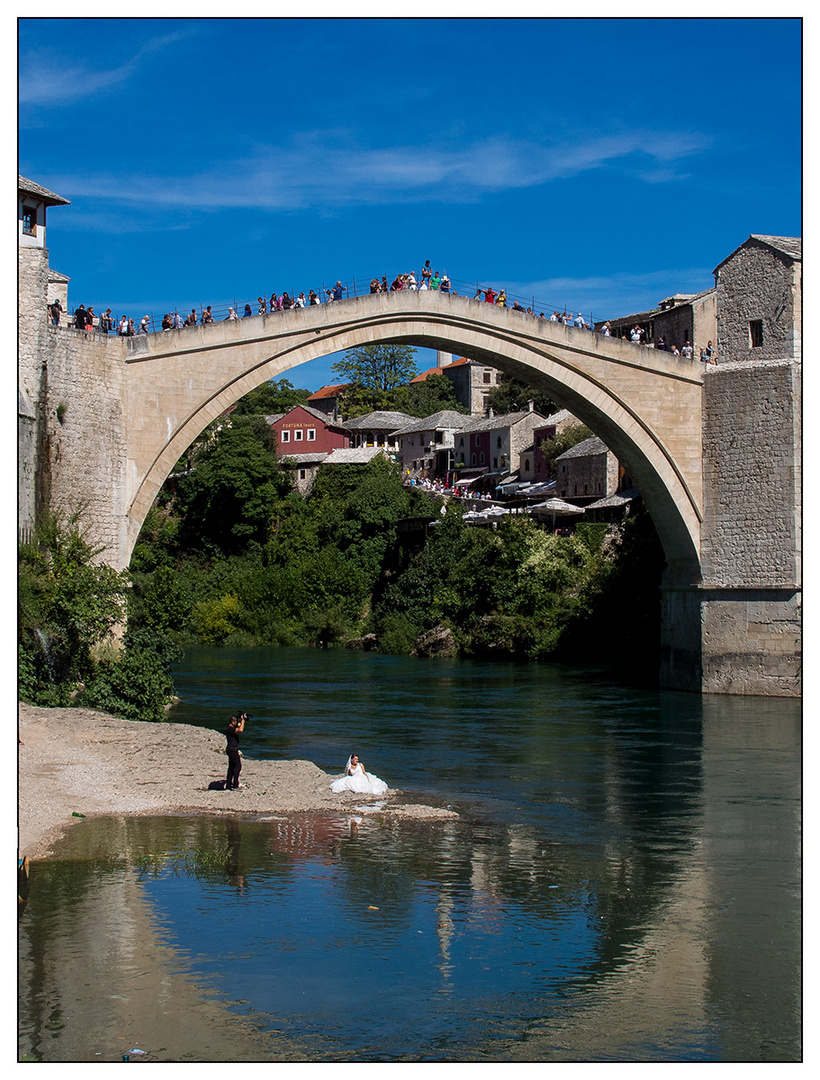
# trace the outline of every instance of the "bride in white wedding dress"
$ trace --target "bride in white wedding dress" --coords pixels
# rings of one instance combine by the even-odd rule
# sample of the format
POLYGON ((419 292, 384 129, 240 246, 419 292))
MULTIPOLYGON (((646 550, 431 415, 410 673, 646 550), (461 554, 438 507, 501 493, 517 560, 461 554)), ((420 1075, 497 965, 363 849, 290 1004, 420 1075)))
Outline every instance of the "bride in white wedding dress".
POLYGON ((345 767, 345 775, 331 784, 331 791, 335 793, 346 791, 351 791, 361 794, 380 794, 388 790, 388 785, 383 781, 374 775, 366 772, 357 754, 351 754, 345 767))

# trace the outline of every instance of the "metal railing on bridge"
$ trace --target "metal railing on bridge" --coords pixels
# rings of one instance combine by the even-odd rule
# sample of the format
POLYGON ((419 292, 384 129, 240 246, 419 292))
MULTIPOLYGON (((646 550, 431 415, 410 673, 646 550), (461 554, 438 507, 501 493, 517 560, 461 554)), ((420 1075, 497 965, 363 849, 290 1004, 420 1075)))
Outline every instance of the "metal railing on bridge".
MULTIPOLYGON (((271 294, 262 294, 251 300, 235 298, 208 304, 202 303, 160 314, 153 312, 148 313, 147 333, 155 333, 176 327, 163 325, 163 321, 177 316, 183 326, 195 324, 184 322, 193 314, 196 318, 196 326, 230 319, 232 310, 239 319, 283 310, 277 307, 270 308, 271 294)), ((386 275, 353 277, 340 283, 322 281, 314 284, 306 293, 301 290, 298 294, 292 287, 281 294, 273 294, 280 298, 287 294, 290 301, 290 309, 330 302, 341 302, 332 295, 339 283, 343 294, 341 300, 371 295, 375 290, 370 283, 377 282, 380 286, 378 291, 393 291, 392 284, 409 272, 402 271, 390 277, 386 275), (316 300, 309 299, 312 293, 316 300)), ((503 291, 507 301, 503 306, 537 318, 549 318, 554 312, 562 319, 573 311, 564 303, 546 302, 535 297, 507 291, 501 287, 463 279, 449 278, 449 288, 440 291, 484 302, 487 290, 491 288, 497 299, 503 291)), ((112 319, 111 334, 118 334, 122 316, 112 319)), ((140 320, 134 319, 128 336, 139 333, 140 320)), ((586 327, 592 330, 594 323, 591 315, 583 320, 586 327)), ((93 332, 100 332, 99 317, 94 315, 93 332)), ((73 315, 68 315, 65 325, 73 328, 74 322, 73 315)), ((420 272, 416 277, 416 290, 421 287, 422 277, 420 272)))

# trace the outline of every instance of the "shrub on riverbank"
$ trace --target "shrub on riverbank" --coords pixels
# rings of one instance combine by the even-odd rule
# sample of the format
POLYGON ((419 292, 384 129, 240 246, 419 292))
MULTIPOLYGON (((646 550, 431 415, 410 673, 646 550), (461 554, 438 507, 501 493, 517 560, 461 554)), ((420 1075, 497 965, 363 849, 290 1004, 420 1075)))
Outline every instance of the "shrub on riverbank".
POLYGON ((18 692, 22 700, 43 706, 92 705, 126 718, 159 719, 173 692, 168 663, 179 656, 155 624, 154 633, 126 635, 124 646, 119 645, 112 633, 124 618, 130 576, 96 561, 102 551, 89 544, 81 529, 81 510, 70 515, 44 514, 30 543, 21 545, 19 555, 18 620, 18 692))

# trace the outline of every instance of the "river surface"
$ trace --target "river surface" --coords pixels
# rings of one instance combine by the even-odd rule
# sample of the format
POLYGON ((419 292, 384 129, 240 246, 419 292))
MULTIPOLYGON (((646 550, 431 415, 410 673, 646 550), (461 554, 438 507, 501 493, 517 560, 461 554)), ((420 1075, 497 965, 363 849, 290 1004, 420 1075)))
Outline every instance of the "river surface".
POLYGON ((380 656, 353 652, 286 649, 189 650, 174 674, 180 702, 169 719, 223 730, 227 716, 241 707, 252 715, 241 742, 247 758, 310 759, 330 773, 339 773, 351 750, 392 787, 460 812, 457 821, 410 822, 358 812, 298 817, 99 819, 71 831, 61 858, 33 866, 30 898, 21 917, 21 1054, 36 1060, 117 1060, 120 1049, 144 1049, 146 1060, 480 1061, 796 1061, 801 1057, 800 704, 784 699, 707 697, 626 687, 603 669, 380 656), (246 1026, 225 1032, 203 1009, 246 1026))

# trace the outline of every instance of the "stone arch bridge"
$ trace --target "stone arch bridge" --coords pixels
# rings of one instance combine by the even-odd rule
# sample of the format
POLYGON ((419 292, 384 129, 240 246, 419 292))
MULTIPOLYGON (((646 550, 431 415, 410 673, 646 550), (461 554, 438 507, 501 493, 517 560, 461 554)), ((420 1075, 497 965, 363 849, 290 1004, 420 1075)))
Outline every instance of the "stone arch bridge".
MULTIPOLYGON (((48 328, 48 363, 43 364, 38 399, 47 405, 39 469, 47 502, 85 502, 93 532, 111 565, 126 567, 141 526, 161 486, 189 445, 212 420, 257 386, 305 362, 356 346, 389 341, 433 348, 483 361, 541 388, 598 434, 628 468, 655 522, 668 561, 663 596, 663 683, 668 686, 716 692, 794 694, 798 596, 793 500, 779 496, 774 531, 771 505, 763 510, 764 521, 725 502, 722 484, 733 469, 732 489, 751 481, 760 454, 726 456, 722 438, 741 410, 740 427, 750 450, 757 444, 747 430, 754 419, 744 396, 751 365, 725 365, 705 373, 700 363, 460 296, 404 290, 133 338, 104 337, 48 328)), ((795 376, 786 362, 761 376, 775 413, 780 442, 794 423, 795 376)))

